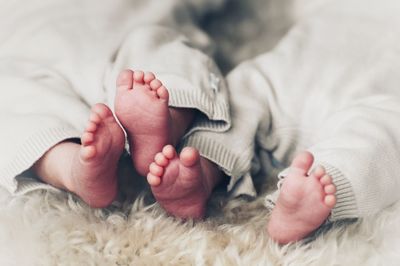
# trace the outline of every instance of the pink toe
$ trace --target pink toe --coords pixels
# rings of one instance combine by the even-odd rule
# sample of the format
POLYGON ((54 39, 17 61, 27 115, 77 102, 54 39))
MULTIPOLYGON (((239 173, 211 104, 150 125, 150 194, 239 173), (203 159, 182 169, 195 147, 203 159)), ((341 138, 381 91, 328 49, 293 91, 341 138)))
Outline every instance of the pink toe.
POLYGON ((82 145, 86 146, 93 142, 94 140, 94 134, 90 132, 84 132, 81 138, 82 145))
POLYGON ((325 170, 324 167, 320 166, 317 166, 313 172, 314 176, 319 179, 325 174, 325 170))
POLYGON ((187 167, 193 166, 195 164, 199 161, 200 155, 197 149, 196 149, 192 147, 185 147, 182 151, 180 155, 180 159, 183 165, 187 167))
POLYGON ((81 150, 80 154, 81 154, 82 159, 87 160, 92 158, 95 157, 96 153, 96 148, 93 146, 85 146, 87 147, 82 147, 81 150))
POLYGON ((161 178, 157 176, 155 176, 150 173, 147 176, 147 180, 149 184, 149 185, 153 186, 157 186, 161 184, 161 178))
POLYGON ((146 72, 144 76, 144 81, 147 85, 148 84, 153 80, 155 79, 155 75, 151 72, 146 72))
POLYGON ((167 159, 172 159, 176 156, 176 152, 174 147, 172 145, 168 145, 163 148, 162 152, 167 159))
POLYGON ((100 115, 94 112, 92 112, 89 119, 90 121, 95 123, 97 124, 101 122, 101 117, 99 116, 100 115))
POLYGON ((332 182, 332 178, 328 175, 324 175, 320 180, 321 184, 326 186, 327 185, 331 184, 332 182))
POLYGON ((159 165, 163 167, 166 167, 168 165, 169 161, 165 156, 163 153, 157 153, 154 160, 155 160, 155 162, 159 165))
POLYGON ((324 200, 325 205, 329 207, 329 208, 333 208, 335 206, 336 202, 336 197, 333 195, 327 195, 324 200))
POLYGON ((133 71, 128 69, 121 72, 118 77, 117 80, 116 84, 118 89, 123 89, 128 90, 126 89, 131 89, 133 84, 133 71))
POLYGON ((159 177, 163 175, 164 172, 164 168, 160 166, 153 162, 153 163, 150 164, 149 169, 149 170, 152 175, 159 176, 159 177))
POLYGON ((164 100, 168 101, 169 95, 169 94, 166 88, 164 87, 166 86, 161 86, 161 87, 156 90, 158 91, 156 91, 159 98, 164 100))
POLYGON ((301 153, 297 155, 296 155, 291 164, 290 169, 291 172, 295 172, 296 174, 305 175, 309 172, 310 167, 312 166, 313 162, 314 159, 312 154, 309 152, 305 151, 301 153))
POLYGON ((92 112, 93 112, 97 113, 99 117, 104 119, 105 118, 111 116, 112 116, 112 112, 109 108, 109 107, 104 104, 100 103, 96 104, 92 107, 92 112))
POLYGON ((142 84, 144 83, 144 72, 142 71, 134 71, 133 75, 134 81, 139 83, 142 84))
POLYGON ((155 79, 150 82, 150 86, 152 90, 156 90, 162 86, 162 83, 157 79, 155 79))
POLYGON ((87 126, 85 130, 85 131, 89 132, 93 132, 92 133, 96 131, 97 127, 97 124, 91 121, 89 121, 87 126))
POLYGON ((334 194, 336 193, 336 189, 335 185, 331 184, 327 185, 324 187, 324 189, 325 193, 328 194, 334 194))

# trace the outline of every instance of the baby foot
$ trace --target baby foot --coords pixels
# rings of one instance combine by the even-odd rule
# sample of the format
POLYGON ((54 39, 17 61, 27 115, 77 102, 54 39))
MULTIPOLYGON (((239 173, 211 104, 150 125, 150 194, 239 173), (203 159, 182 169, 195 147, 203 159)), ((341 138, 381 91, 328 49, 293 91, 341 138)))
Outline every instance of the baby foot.
POLYGON ((74 157, 72 164, 70 190, 83 199, 86 203, 92 207, 107 207, 114 199, 117 192, 117 166, 124 147, 124 133, 116 121, 110 109, 105 104, 96 104, 93 108, 86 129, 81 138, 81 147, 78 154, 74 157))
POLYGON ((206 203, 211 193, 213 185, 208 183, 206 177, 202 161, 198 152, 196 149, 187 147, 183 149, 179 157, 177 155, 175 149, 172 145, 168 145, 163 148, 162 152, 156 154, 154 158, 154 162, 150 165, 147 177, 148 182, 156 199, 164 208, 168 213, 181 218, 188 218, 199 219, 204 217, 206 203))
POLYGON ((154 74, 138 71, 124 70, 119 76, 117 80, 117 91, 115 103, 115 109, 116 115, 127 132, 131 155, 133 163, 138 173, 144 176, 147 174, 149 166, 153 159, 155 154, 163 148, 166 144, 171 143, 170 128, 170 122, 171 118, 168 106, 169 93, 159 80, 155 79, 154 74))
POLYGON ((336 187, 332 182, 332 178, 326 174, 324 168, 319 166, 308 176, 307 174, 313 162, 313 157, 310 152, 305 152, 296 156, 293 161, 288 176, 284 179, 278 199, 271 215, 271 218, 267 227, 268 232, 272 239, 281 244, 284 244, 302 239, 318 228, 327 218, 336 203, 336 198, 334 194, 336 191, 336 187))

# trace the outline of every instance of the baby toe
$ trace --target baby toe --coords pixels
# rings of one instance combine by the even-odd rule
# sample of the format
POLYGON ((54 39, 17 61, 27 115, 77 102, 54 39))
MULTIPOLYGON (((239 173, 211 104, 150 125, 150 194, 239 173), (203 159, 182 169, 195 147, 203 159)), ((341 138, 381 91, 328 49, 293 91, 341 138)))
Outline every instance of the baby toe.
POLYGON ((320 166, 317 166, 313 172, 313 175, 317 178, 319 179, 325 175, 325 171, 324 167, 323 167, 319 165, 320 166))
POLYGON ((96 113, 100 118, 101 119, 103 119, 112 116, 112 112, 105 104, 99 103, 97 104, 95 104, 92 108, 92 112, 96 113))
POLYGON ((155 163, 159 165, 159 166, 166 167, 168 165, 169 161, 162 152, 156 154, 154 159, 155 163))
POLYGON ((101 118, 98 113, 94 112, 92 112, 89 119, 91 122, 98 124, 101 122, 101 118))
POLYGON ((144 75, 144 81, 147 85, 148 84, 153 80, 155 79, 155 75, 151 72, 146 72, 144 75))
POLYGON ((162 176, 163 172, 164 172, 164 168, 158 165, 154 162, 150 164, 149 168, 149 172, 152 174, 156 176, 162 176))
POLYGON ((87 145, 88 145, 94 141, 94 134, 90 132, 86 132, 82 134, 81 141, 82 145, 86 146, 87 145))
POLYGON ((161 80, 160 82, 158 79, 155 79, 150 82, 150 86, 152 90, 156 90, 162 86, 161 80))
POLYGON ((168 101, 169 95, 169 94, 166 88, 164 87, 166 86, 162 86, 160 87, 156 90, 156 92, 158 97, 163 100, 168 101))
POLYGON ((116 82, 117 88, 117 89, 122 90, 127 90, 132 88, 133 82, 133 71, 128 69, 127 70, 123 70, 119 75, 116 82))
POLYGON ((335 206, 336 202, 336 197, 333 195, 328 195, 326 196, 325 197, 324 202, 327 207, 332 208, 335 206))
POLYGON ((176 152, 175 148, 171 145, 168 145, 163 148, 162 152, 167 159, 172 159, 176 157, 176 152))
POLYGON ((81 158, 85 160, 90 159, 94 157, 95 157, 96 153, 96 149, 95 147, 91 145, 92 146, 85 146, 81 148, 80 152, 81 158))
POLYGON ((85 131, 90 132, 95 132, 97 128, 97 124, 91 121, 89 121, 86 127, 85 131))
POLYGON ((327 185, 324 187, 324 189, 325 193, 328 194, 334 194, 336 193, 336 189, 335 185, 331 184, 327 185))
POLYGON ((144 72, 142 71, 134 71, 133 76, 134 81, 141 84, 144 84, 144 72))
POLYGON ((321 184, 325 186, 331 184, 332 182, 332 178, 328 175, 324 175, 320 180, 321 184))
POLYGON ((156 186, 160 185, 161 181, 161 178, 150 173, 148 173, 147 178, 147 182, 152 186, 156 186))

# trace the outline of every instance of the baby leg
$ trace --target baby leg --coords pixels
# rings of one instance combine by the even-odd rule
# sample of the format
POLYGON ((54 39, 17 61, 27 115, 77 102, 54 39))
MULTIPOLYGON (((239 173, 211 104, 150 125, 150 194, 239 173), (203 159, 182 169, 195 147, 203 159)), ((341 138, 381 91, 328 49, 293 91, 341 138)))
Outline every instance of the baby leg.
MULTIPOLYGON (((398 172, 399 142, 395 136, 399 133, 398 127, 393 123, 397 118, 399 113, 397 100, 390 97, 377 97, 363 100, 363 104, 346 108, 330 116, 317 130, 316 138, 318 141, 308 149, 315 157, 315 165, 322 165, 327 174, 318 181, 322 184, 314 187, 313 192, 307 191, 309 178, 313 176, 320 176, 317 172, 323 168, 318 168, 308 177, 302 177, 304 184, 298 184, 300 179, 296 180, 291 170, 283 182, 280 195, 277 201, 268 226, 268 230, 272 238, 281 243, 286 243, 300 239, 318 228, 329 214, 332 221, 349 218, 367 217, 376 213, 399 199, 397 192, 400 186, 397 176, 398 172), (303 224, 303 232, 299 233, 299 224, 309 219, 308 228, 303 224), (288 199, 294 198, 297 200, 290 205, 288 199), (300 206, 304 203, 308 206, 303 211, 300 206), (318 194, 319 198, 312 198, 318 194)), ((304 173, 308 172, 311 162, 309 162, 307 167, 303 167, 304 173)), ((298 156, 292 164, 291 169, 299 158, 298 156)))
POLYGON ((115 120, 112 113, 108 107, 102 104, 98 104, 93 107, 86 129, 81 138, 81 145, 71 141, 65 141, 58 144, 52 148, 34 165, 33 169, 43 181, 56 187, 70 191, 76 194, 92 207, 105 207, 113 201, 117 192, 117 165, 124 147, 124 133, 115 120))

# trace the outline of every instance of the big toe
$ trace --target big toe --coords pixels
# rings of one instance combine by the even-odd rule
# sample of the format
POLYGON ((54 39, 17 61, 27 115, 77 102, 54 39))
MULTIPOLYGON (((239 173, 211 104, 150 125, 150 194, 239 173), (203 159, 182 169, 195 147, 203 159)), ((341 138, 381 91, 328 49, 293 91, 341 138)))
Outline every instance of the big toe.
POLYGON ((200 157, 198 150, 192 147, 185 147, 180 154, 180 160, 184 166, 189 167, 194 165, 199 161, 200 157))
POLYGON ((127 70, 123 70, 118 76, 116 84, 118 89, 128 89, 132 88, 133 84, 133 71, 128 69, 127 70))
POLYGON ((309 152, 305 151, 299 154, 294 158, 290 167, 290 171, 293 172, 303 175, 307 174, 312 165, 314 160, 313 155, 309 152))
POLYGON ((112 116, 112 111, 106 105, 101 103, 96 103, 92 108, 92 112, 97 114, 101 119, 104 119, 108 117, 112 116))

